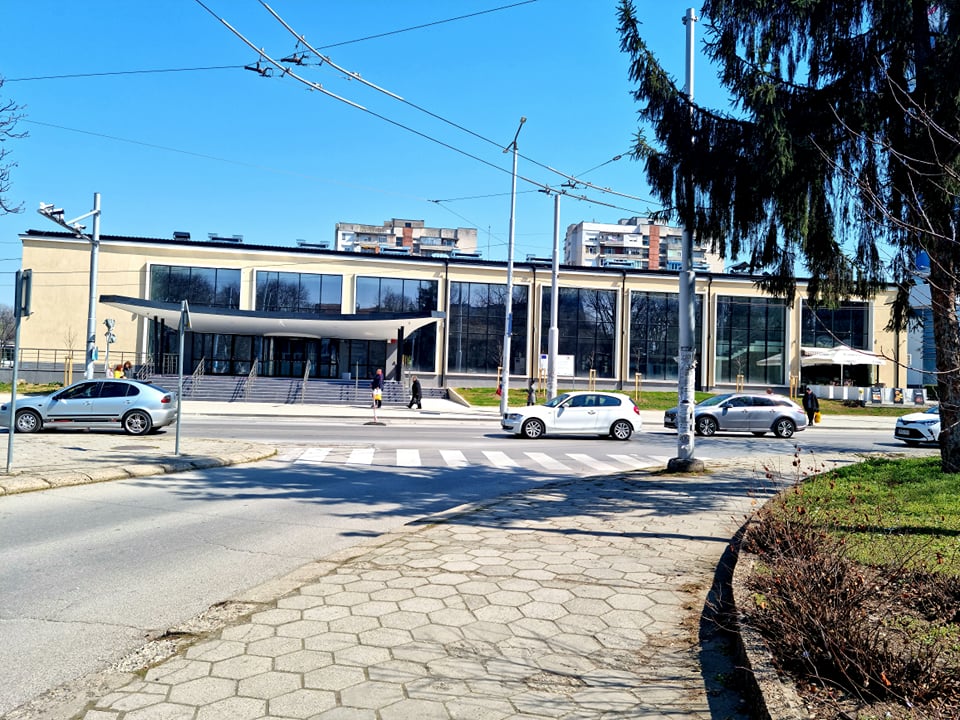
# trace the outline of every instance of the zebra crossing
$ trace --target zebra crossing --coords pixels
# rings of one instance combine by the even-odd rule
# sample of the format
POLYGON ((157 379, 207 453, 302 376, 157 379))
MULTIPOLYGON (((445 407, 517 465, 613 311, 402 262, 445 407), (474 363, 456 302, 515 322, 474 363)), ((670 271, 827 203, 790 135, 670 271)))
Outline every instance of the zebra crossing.
POLYGON ((498 450, 485 450, 467 451, 451 449, 415 448, 380 449, 373 447, 310 447, 291 458, 295 465, 356 466, 409 468, 436 467, 459 469, 472 466, 493 468, 505 470, 528 469, 552 474, 577 475, 605 474, 666 466, 670 458, 665 455, 650 455, 638 453, 549 453, 526 451, 506 452, 498 450))

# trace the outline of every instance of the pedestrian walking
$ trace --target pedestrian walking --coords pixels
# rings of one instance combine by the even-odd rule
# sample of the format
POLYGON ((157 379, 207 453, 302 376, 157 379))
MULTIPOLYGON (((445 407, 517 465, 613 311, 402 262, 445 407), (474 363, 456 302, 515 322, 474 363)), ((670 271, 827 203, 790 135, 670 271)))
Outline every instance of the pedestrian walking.
POLYGON ((819 410, 819 403, 818 399, 809 386, 805 386, 804 390, 804 394, 802 398, 802 406, 808 417, 808 426, 812 427, 815 422, 815 417, 819 410))
POLYGON ((527 406, 536 405, 536 396, 535 381, 531 379, 528 386, 527 393, 527 406))
POLYGON ((128 379, 133 379, 133 372, 132 363, 128 360, 123 363, 122 368, 122 377, 128 379))
POLYGON ((382 395, 384 386, 383 373, 382 369, 378 368, 374 377, 371 382, 371 387, 373 403, 374 408, 382 408, 382 395))
POLYGON ((422 408, 422 390, 420 382, 417 377, 414 375, 411 382, 411 398, 407 408, 412 408, 415 403, 418 410, 422 408))

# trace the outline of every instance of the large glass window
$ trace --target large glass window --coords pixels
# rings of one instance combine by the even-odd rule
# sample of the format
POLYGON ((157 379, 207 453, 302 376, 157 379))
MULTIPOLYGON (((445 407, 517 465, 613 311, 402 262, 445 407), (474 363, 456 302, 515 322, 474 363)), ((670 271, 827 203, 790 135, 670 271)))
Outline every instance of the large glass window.
MULTIPOLYGON (((679 295, 675 293, 645 292, 632 291, 631 296, 629 373, 632 378, 635 373, 641 373, 644 380, 678 380, 679 334, 679 295)), ((698 294, 695 298, 695 344, 698 358, 702 332, 702 298, 698 294)))
POLYGON ((739 377, 744 383, 761 384, 782 384, 784 380, 784 351, 786 336, 786 307, 783 301, 778 299, 723 296, 718 296, 717 307, 716 373, 718 382, 736 383, 739 377))
MULTIPOLYGON (((588 375, 590 370, 595 370, 597 377, 608 378, 615 375, 615 336, 617 301, 617 291, 580 288, 559 288, 558 319, 558 354, 573 355, 575 372, 579 376, 588 375)), ((542 314, 541 353, 547 352, 551 309, 551 288, 543 288, 542 314)))
MULTIPOLYGON (((425 313, 437 310, 438 292, 438 280, 417 280, 397 278, 360 276, 356 281, 356 314, 365 314, 391 312, 396 313, 425 313)), ((405 336, 401 351, 404 366, 413 371, 434 372, 437 341, 437 323, 432 323, 405 336)))
POLYGON ((265 271, 256 271, 256 309, 261 311, 282 312, 315 315, 341 312, 342 284, 342 276, 335 275, 265 271))
MULTIPOLYGON (((495 374, 502 365, 506 309, 506 284, 452 282, 448 318, 448 335, 449 339, 448 372, 471 372, 495 374)), ((525 374, 527 365, 526 355, 528 308, 528 286, 515 285, 513 289, 512 310, 513 317, 511 339, 511 374, 525 374)))
POLYGON ((868 326, 868 308, 866 302, 845 302, 834 308, 810 307, 804 299, 802 309, 802 329, 801 342, 802 346, 828 348, 844 345, 857 349, 870 350, 868 326))
POLYGON ((151 269, 150 300, 162 302, 180 302, 186 299, 191 305, 200 306, 239 309, 240 299, 240 269, 232 269, 180 266, 153 265, 151 269))

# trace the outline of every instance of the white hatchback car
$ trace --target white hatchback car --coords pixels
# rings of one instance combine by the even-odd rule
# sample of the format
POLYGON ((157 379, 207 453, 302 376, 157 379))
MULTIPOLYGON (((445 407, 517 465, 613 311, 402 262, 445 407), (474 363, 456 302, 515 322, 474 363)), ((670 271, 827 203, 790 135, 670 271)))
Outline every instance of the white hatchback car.
POLYGON ((922 412, 911 413, 898 417, 893 436, 911 446, 916 446, 922 443, 937 443, 941 429, 941 420, 939 412, 939 406, 934 406, 922 412))
POLYGON ((619 393, 591 391, 574 391, 559 395, 545 404, 528 406, 508 411, 501 421, 502 428, 511 433, 532 439, 555 434, 595 434, 602 437, 610 436, 618 440, 628 440, 634 431, 639 431, 642 426, 638 408, 629 396, 619 393))

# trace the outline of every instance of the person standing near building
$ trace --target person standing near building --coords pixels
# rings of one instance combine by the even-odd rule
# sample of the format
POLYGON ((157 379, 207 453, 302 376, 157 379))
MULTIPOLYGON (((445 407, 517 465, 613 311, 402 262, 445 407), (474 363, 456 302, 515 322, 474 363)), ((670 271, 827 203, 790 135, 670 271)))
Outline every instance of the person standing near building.
POLYGON ((808 417, 808 426, 811 427, 815 424, 815 416, 819 409, 819 403, 818 399, 809 386, 805 386, 804 393, 802 400, 802 405, 808 417))
POLYGON ((422 408, 422 388, 419 379, 414 375, 411 382, 411 398, 407 408, 412 408, 415 403, 418 410, 422 408))
POLYGON ((383 373, 382 369, 378 368, 374 377, 371 383, 371 387, 374 407, 378 408, 382 407, 382 395, 384 386, 383 373))
POLYGON ((528 386, 527 393, 527 406, 536 405, 536 396, 535 381, 531 379, 528 386))

